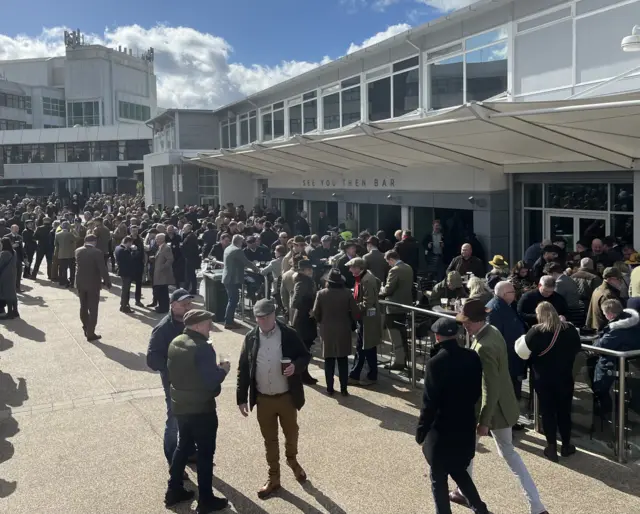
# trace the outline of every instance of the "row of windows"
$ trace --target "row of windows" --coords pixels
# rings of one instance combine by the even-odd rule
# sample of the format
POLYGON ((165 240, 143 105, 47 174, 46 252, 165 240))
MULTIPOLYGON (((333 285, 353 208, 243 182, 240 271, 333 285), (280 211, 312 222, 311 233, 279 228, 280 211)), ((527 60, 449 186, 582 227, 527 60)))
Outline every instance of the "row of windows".
POLYGON ((100 101, 79 101, 77 102, 68 102, 67 109, 67 126, 72 127, 76 125, 85 126, 100 126, 100 101))
MULTIPOLYGON (((419 71, 419 56, 415 56, 343 81, 337 84, 304 94, 300 97, 261 108, 259 125, 263 131, 261 135, 255 132, 256 124, 249 118, 248 132, 242 132, 238 138, 236 118, 221 123, 221 148, 232 148, 262 139, 268 141, 285 136, 285 128, 288 124, 288 135, 303 134, 316 130, 319 125, 317 117, 321 116, 323 130, 338 129, 365 119, 362 109, 362 95, 366 95, 366 121, 372 122, 400 117, 418 109, 420 105, 421 78, 419 71)), ((508 46, 506 29, 502 28, 469 38, 464 41, 427 54, 427 70, 428 94, 424 104, 429 109, 442 109, 456 106, 473 101, 481 101, 501 95, 507 91, 508 46)), ((249 115, 254 116, 257 111, 252 111, 249 115)))
POLYGON ((9 107, 24 110, 31 114, 31 96, 24 96, 7 93, 0 92, 0 107, 9 107))
POLYGON ((64 99, 60 99, 45 97, 43 97, 43 114, 48 115, 62 117, 64 118, 66 115, 66 110, 65 103, 64 99))
POLYGON ((43 128, 46 129, 61 128, 65 128, 64 125, 58 125, 44 124, 43 128))
POLYGON ((126 141, 109 141, 24 145, 9 145, 1 147, 3 164, 54 163, 102 161, 119 161, 142 160, 143 156, 151 152, 151 140, 128 140, 126 141))
POLYGON ((0 130, 12 130, 31 129, 32 125, 22 121, 12 120, 0 119, 0 130))
POLYGON ((123 101, 119 101, 119 119, 128 119, 140 121, 145 121, 151 119, 150 111, 150 107, 142 105, 123 101))

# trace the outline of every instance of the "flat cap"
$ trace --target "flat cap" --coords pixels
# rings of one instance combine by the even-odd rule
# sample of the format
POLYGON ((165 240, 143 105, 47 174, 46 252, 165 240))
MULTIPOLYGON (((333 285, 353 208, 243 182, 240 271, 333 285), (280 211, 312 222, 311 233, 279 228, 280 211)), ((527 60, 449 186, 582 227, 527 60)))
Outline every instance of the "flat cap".
POLYGON ((187 312, 184 316, 184 326, 191 326, 202 322, 207 320, 211 320, 214 318, 214 314, 210 312, 205 310, 195 309, 187 312))
POLYGON ((266 299, 261 299, 255 303, 253 309, 254 317, 258 318, 267 316, 275 312, 275 305, 273 301, 266 299))
POLYGON ((308 269, 313 269, 313 265, 311 261, 307 259, 303 259, 298 262, 298 268, 299 270, 308 269))
POLYGON ((295 244, 299 244, 306 243, 304 236, 298 235, 294 237, 294 242, 295 244))
POLYGON ((455 320, 447 318, 440 318, 432 324, 431 329, 433 333, 438 335, 445 336, 455 336, 458 332, 458 325, 455 320))
POLYGON ((331 241, 331 236, 327 235, 323 235, 325 236, 322 236, 321 241, 322 242, 331 241))
POLYGON ((621 273, 617 268, 611 267, 607 267, 603 272, 603 279, 612 278, 622 279, 622 275, 621 273))
POLYGON ((194 298, 194 296, 185 289, 181 288, 179 288, 174 291, 171 295, 170 300, 172 303, 194 298))

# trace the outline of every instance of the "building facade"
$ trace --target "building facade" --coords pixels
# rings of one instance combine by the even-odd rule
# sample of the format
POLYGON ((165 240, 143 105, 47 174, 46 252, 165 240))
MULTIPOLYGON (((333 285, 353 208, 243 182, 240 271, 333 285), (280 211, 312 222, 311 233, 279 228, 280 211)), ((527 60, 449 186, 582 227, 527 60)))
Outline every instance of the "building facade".
POLYGON ((135 191, 135 169, 142 169, 142 156, 151 151, 151 131, 144 122, 157 114, 156 78, 154 73, 152 48, 140 55, 129 49, 113 49, 98 45, 85 44, 83 37, 79 32, 65 33, 66 54, 60 57, 0 61, 0 171, 3 177, 1 186, 5 193, 30 191, 36 194, 47 194, 53 191, 63 196, 76 192, 96 192, 135 191))
POLYGON ((559 233, 572 245, 580 239, 614 234, 626 242, 640 245, 640 227, 634 221, 638 159, 637 128, 640 118, 640 53, 622 52, 620 42, 640 19, 640 0, 481 0, 466 8, 349 55, 215 111, 212 152, 203 152, 191 163, 229 173, 253 175, 257 192, 266 180, 266 202, 279 207, 288 219, 304 208, 314 224, 321 210, 337 223, 352 214, 361 229, 392 231, 410 227, 419 240, 431 230, 432 221, 439 218, 454 247, 468 234, 475 233, 487 252, 518 258, 528 245, 559 233))

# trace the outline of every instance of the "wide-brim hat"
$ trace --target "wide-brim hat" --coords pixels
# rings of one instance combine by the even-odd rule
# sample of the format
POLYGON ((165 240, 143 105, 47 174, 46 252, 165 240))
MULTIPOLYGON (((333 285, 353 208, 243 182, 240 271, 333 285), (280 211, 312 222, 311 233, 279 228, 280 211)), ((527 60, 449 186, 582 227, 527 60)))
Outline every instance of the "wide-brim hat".
POLYGON ((508 262, 506 261, 502 255, 494 255, 493 259, 488 263, 492 265, 492 266, 499 267, 501 267, 508 266, 508 262))
POLYGON ((462 311, 456 316, 456 320, 463 322, 467 321, 476 322, 484 321, 489 311, 481 300, 473 299, 468 299, 462 307, 462 311))
POLYGON ((640 263, 640 253, 634 253, 630 255, 629 259, 625 261, 626 264, 631 265, 639 265, 640 263))
POLYGON ((339 270, 335 269, 331 269, 326 275, 325 277, 325 281, 329 283, 341 285, 344 285, 344 280, 339 270))

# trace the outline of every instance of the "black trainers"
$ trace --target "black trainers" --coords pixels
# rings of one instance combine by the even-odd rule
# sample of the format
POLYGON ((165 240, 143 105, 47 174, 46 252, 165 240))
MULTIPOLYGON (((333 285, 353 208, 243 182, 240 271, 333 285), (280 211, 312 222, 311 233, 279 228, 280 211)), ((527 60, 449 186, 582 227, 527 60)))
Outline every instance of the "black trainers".
POLYGON ((214 496, 212 500, 205 503, 199 503, 196 512, 199 514, 206 514, 223 510, 227 508, 229 501, 225 498, 220 498, 214 496))
POLYGON ((168 489, 165 495, 165 506, 170 507, 182 502, 188 501, 194 498, 195 492, 183 488, 181 489, 168 489))

